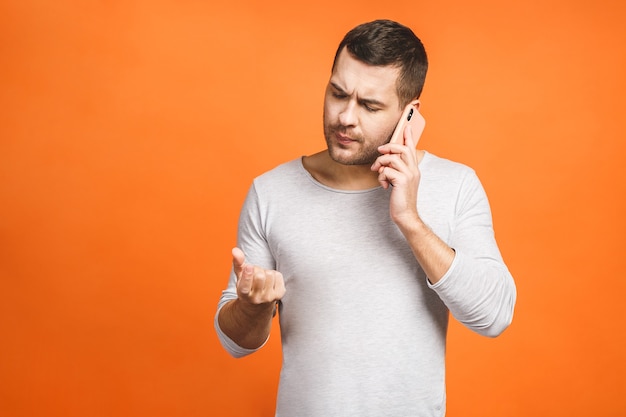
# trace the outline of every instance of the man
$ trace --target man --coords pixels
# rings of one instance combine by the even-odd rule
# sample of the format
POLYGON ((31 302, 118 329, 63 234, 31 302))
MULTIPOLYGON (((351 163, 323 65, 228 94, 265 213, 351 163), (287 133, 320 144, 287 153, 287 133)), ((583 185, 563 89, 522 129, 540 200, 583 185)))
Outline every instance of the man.
POLYGON ((487 336, 498 336, 511 322, 516 296, 515 284, 502 259, 494 238, 489 204, 479 180, 472 169, 418 150, 410 126, 403 131, 403 143, 388 143, 404 107, 411 103, 417 108, 427 69, 427 57, 421 42, 410 29, 392 21, 381 20, 360 25, 349 32, 338 47, 324 101, 324 132, 327 150, 283 164, 255 179, 242 209, 230 281, 219 302, 215 325, 222 344, 235 358, 252 353, 266 343, 278 305, 283 354, 276 416, 443 416, 445 412, 445 345, 449 311, 468 328, 487 336))

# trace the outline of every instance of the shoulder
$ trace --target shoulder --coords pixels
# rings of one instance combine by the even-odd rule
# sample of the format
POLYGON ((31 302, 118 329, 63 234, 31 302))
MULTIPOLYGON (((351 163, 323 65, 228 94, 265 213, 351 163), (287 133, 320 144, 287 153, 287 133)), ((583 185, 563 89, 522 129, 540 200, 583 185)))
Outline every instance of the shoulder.
POLYGON ((301 158, 297 158, 283 163, 268 171, 256 177, 253 181, 253 187, 258 193, 265 194, 288 194, 295 190, 300 189, 309 182, 308 174, 303 167, 301 158))
POLYGON ((470 167, 462 163, 441 157, 431 153, 426 152, 421 165, 420 166, 420 170, 422 170, 439 173, 441 172, 446 173, 472 173, 475 171, 470 167))
POLYGON ((448 212, 453 216, 464 216, 464 213, 489 212, 488 200, 484 189, 474 169, 465 164, 436 156, 427 153, 420 167, 421 176, 419 192, 423 207, 430 207, 435 216, 448 212))
POLYGON ((420 164, 420 171, 424 181, 436 183, 444 183, 450 185, 457 183, 471 182, 478 181, 477 175, 474 169, 462 163, 443 158, 427 152, 420 164))
POLYGON ((300 174, 303 169, 302 166, 301 158, 297 158, 286 162, 285 162, 277 166, 272 169, 261 174, 254 179, 254 183, 263 183, 270 182, 281 181, 294 176, 300 174))

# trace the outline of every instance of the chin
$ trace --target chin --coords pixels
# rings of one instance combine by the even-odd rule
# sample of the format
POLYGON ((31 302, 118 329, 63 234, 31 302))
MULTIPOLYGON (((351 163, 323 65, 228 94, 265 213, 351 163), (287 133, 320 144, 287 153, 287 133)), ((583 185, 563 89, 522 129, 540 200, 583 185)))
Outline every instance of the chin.
POLYGON ((348 151, 344 149, 337 149, 329 146, 329 154, 332 160, 340 164, 345 165, 372 165, 379 155, 377 152, 375 154, 357 153, 353 153, 348 151))
POLYGON ((377 146, 365 146, 365 142, 360 142, 353 144, 349 147, 342 146, 333 140, 333 136, 334 130, 326 128, 324 133, 327 147, 331 159, 336 162, 343 165, 371 165, 380 155, 377 150, 377 146))

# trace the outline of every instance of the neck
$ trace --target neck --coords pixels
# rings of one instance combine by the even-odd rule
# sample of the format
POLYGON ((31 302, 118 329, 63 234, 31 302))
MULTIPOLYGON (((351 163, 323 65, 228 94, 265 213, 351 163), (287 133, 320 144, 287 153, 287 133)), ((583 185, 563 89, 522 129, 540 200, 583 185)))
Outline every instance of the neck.
POLYGON ((336 189, 347 190, 362 190, 374 188, 380 185, 377 179, 378 175, 370 169, 371 165, 346 165, 335 162, 330 156, 327 150, 308 156, 304 157, 302 161, 305 168, 317 181, 325 185, 336 189))

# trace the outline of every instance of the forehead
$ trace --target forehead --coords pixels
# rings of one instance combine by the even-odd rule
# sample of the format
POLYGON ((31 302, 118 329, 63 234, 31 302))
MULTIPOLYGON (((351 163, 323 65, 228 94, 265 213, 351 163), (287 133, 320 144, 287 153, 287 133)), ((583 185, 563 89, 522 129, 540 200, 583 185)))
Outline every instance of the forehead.
POLYGON ((331 76, 331 82, 342 88, 347 93, 363 98, 371 98, 390 103, 398 100, 396 88, 396 83, 400 72, 398 67, 392 66, 375 66, 369 65, 358 60, 351 56, 349 52, 344 48, 339 55, 331 76))

